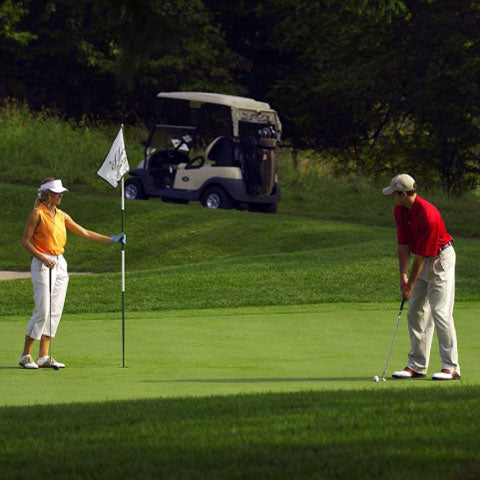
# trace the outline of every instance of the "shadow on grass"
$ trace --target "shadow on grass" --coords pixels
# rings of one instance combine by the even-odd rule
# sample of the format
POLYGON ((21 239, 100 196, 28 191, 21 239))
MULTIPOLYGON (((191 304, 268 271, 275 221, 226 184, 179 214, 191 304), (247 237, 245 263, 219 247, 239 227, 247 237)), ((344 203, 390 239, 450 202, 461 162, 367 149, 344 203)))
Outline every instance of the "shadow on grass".
POLYGON ((224 384, 233 383, 279 383, 288 382, 292 383, 303 382, 358 382, 372 381, 370 378, 360 377, 344 377, 332 378, 327 378, 242 378, 224 379, 220 378, 216 379, 185 379, 163 380, 142 380, 143 383, 226 383, 224 384))
MULTIPOLYGON (((88 480, 113 478, 139 480, 156 479, 237 480, 387 479, 391 480, 418 479, 447 479, 478 480, 480 473, 479 397, 480 386, 472 386, 454 390, 435 387, 428 389, 332 391, 248 394, 191 398, 163 398, 0 408, 0 429, 3 443, 0 449, 1 479, 35 478, 88 480), (57 461, 52 462, 52 445, 62 445, 57 461), (38 431, 48 431, 49 442, 38 442, 38 431), (26 461, 27 454, 34 460, 26 461)), ((334 379, 300 379, 314 381, 330 381, 334 379)))

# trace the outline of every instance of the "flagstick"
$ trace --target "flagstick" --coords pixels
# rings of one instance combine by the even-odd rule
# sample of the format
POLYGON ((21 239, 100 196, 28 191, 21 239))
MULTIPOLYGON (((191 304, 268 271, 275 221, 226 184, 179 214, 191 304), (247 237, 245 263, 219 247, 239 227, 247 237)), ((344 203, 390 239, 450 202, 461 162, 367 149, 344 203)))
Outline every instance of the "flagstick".
MULTIPOLYGON (((122 270, 122 368, 126 367, 125 366, 125 246, 122 242, 121 258, 122 270)), ((124 233, 125 202, 124 189, 124 178, 122 175, 121 182, 121 232, 124 233)), ((125 125, 121 124, 122 135, 123 137, 123 129, 125 125)))
MULTIPOLYGON (((124 192, 124 176, 130 169, 126 153, 123 132, 124 125, 121 123, 121 127, 102 165, 96 174, 108 182, 113 188, 117 188, 120 180, 121 186, 121 228, 123 234, 124 232, 124 213, 125 209, 124 192)), ((122 367, 125 367, 125 246, 122 241, 121 254, 122 286, 122 367)))
MULTIPOLYGON (((125 368, 125 246, 126 245, 122 244, 121 256, 122 272, 122 367, 125 368)), ((124 213, 125 209, 124 194, 124 179, 122 176, 121 181, 121 230, 124 234, 124 213)))

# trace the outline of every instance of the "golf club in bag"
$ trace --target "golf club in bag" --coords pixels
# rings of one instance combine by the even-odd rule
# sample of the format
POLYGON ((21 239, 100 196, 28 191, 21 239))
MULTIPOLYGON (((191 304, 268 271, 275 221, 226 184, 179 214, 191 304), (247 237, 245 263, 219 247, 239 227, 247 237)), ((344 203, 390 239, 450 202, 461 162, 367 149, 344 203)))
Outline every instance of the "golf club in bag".
POLYGON ((383 370, 382 376, 380 378, 376 376, 374 377, 374 381, 378 382, 382 382, 386 381, 385 375, 388 365, 390 358, 394 340, 397 332, 399 323, 404 305, 406 299, 402 299, 394 331, 389 351, 387 357, 384 369, 383 370))
POLYGON ((49 268, 49 319, 50 333, 49 354, 49 360, 51 368, 55 370, 59 370, 59 367, 52 362, 52 350, 53 352, 52 343, 53 345, 52 338, 52 325, 51 321, 52 309, 51 303, 52 299, 52 270, 53 269, 49 268))

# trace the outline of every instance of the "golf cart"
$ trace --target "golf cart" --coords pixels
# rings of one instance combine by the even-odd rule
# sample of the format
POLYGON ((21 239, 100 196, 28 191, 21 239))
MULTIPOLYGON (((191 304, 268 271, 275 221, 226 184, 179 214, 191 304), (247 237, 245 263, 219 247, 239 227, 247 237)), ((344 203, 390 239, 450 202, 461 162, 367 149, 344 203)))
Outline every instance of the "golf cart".
POLYGON ((243 97, 199 92, 161 92, 158 96, 164 107, 164 118, 169 117, 167 121, 154 125, 145 144, 144 158, 137 167, 129 171, 130 176, 125 183, 125 198, 130 199, 146 199, 150 197, 160 197, 165 202, 187 203, 191 201, 199 201, 208 208, 236 208, 271 213, 275 213, 280 199, 280 190, 277 181, 277 147, 281 134, 281 124, 276 112, 266 103, 243 97), (176 105, 180 104, 182 108, 172 109, 172 102, 176 105))

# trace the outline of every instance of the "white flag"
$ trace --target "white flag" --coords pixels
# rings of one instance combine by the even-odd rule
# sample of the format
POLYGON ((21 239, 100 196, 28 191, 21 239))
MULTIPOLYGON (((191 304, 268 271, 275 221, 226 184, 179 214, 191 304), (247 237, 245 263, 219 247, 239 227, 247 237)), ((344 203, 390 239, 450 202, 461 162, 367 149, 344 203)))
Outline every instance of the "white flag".
POLYGON ((98 175, 109 183, 112 187, 116 188, 121 179, 130 169, 125 148, 123 133, 123 128, 120 129, 114 141, 104 162, 101 167, 97 172, 98 175))

